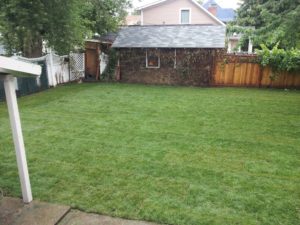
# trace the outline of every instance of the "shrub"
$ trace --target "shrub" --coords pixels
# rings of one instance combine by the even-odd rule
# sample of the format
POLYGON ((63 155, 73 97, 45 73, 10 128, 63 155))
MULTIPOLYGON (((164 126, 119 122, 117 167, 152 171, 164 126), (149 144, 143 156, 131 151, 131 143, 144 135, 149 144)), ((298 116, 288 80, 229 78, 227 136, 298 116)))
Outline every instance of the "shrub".
POLYGON ((263 43, 261 46, 261 50, 257 50, 257 53, 259 57, 259 61, 262 66, 270 66, 272 70, 274 76, 278 75, 281 72, 299 72, 300 70, 300 50, 298 49, 291 49, 289 50, 279 49, 277 43, 272 49, 268 49, 263 43))
POLYGON ((104 80, 109 81, 114 80, 114 76, 115 70, 117 63, 117 53, 115 49, 110 48, 108 51, 108 62, 107 66, 104 71, 101 75, 101 80, 104 80))

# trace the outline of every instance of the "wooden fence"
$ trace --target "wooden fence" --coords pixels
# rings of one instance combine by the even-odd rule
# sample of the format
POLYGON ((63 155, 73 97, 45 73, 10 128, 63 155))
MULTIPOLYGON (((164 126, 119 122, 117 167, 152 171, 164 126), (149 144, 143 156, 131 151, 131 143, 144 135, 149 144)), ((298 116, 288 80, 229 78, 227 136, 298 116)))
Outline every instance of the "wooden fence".
POLYGON ((226 55, 225 58, 227 60, 219 59, 215 65, 215 67, 212 84, 218 86, 234 86, 259 87, 294 88, 300 88, 300 73, 297 74, 293 73, 281 73, 275 80, 271 79, 272 72, 269 67, 261 67, 256 61, 256 56, 240 56, 226 55))

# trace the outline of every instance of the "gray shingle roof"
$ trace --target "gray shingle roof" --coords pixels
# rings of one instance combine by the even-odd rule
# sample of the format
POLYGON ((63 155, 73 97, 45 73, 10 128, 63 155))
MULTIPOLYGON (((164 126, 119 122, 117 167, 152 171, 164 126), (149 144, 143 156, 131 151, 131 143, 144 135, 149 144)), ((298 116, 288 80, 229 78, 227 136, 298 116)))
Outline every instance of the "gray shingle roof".
POLYGON ((214 26, 192 25, 155 25, 153 26, 132 26, 126 27, 121 29, 115 41, 112 46, 114 48, 225 48, 225 26, 214 26))

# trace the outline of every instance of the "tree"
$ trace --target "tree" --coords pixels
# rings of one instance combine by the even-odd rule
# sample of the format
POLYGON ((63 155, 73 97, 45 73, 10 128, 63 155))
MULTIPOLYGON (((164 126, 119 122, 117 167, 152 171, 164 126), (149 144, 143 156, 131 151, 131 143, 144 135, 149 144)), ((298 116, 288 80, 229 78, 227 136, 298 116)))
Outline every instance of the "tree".
POLYGON ((2 0, 0 4, 0 31, 2 35, 1 41, 2 41, 9 53, 21 52, 24 56, 31 57, 38 57, 42 55, 42 51, 43 41, 46 41, 50 47, 54 47, 58 53, 67 53, 74 45, 78 45, 83 39, 85 31, 84 26, 84 20, 81 20, 80 15, 80 0, 70 0, 66 1, 62 0, 55 0, 51 1, 45 0, 2 0))
POLYGON ((94 33, 103 34, 110 31, 116 31, 123 22, 127 14, 126 9, 131 6, 130 0, 88 0, 85 9, 84 16, 89 22, 89 29, 94 33))
POLYGON ((235 25, 247 27, 255 27, 255 30, 251 31, 254 44, 258 45, 262 43, 266 44, 268 46, 273 46, 279 42, 279 47, 287 48, 300 47, 300 28, 299 24, 300 18, 300 4, 298 0, 244 0, 240 7, 237 11, 237 19, 235 25))
POLYGON ((96 32, 102 34, 108 31, 116 30, 126 15, 126 9, 129 5, 129 0, 87 0, 85 1, 79 0, 0 0, 0 31, 1 35, 0 40, 4 45, 9 54, 18 52, 27 57, 38 57, 42 55, 42 51, 43 43, 47 43, 47 47, 51 47, 59 54, 66 54, 76 47, 81 47, 85 38, 90 36, 96 32))

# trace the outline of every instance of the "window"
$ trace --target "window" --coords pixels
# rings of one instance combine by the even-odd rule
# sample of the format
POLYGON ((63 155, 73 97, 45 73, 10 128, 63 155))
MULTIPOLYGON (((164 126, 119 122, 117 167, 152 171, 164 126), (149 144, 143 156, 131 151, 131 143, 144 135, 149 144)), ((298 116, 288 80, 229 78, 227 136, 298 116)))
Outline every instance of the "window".
POLYGON ((190 24, 191 20, 190 22, 190 9, 181 9, 180 12, 180 23, 183 24, 190 24))
POLYGON ((149 68, 160 68, 160 61, 159 52, 158 52, 154 50, 147 50, 146 53, 146 67, 149 68))

